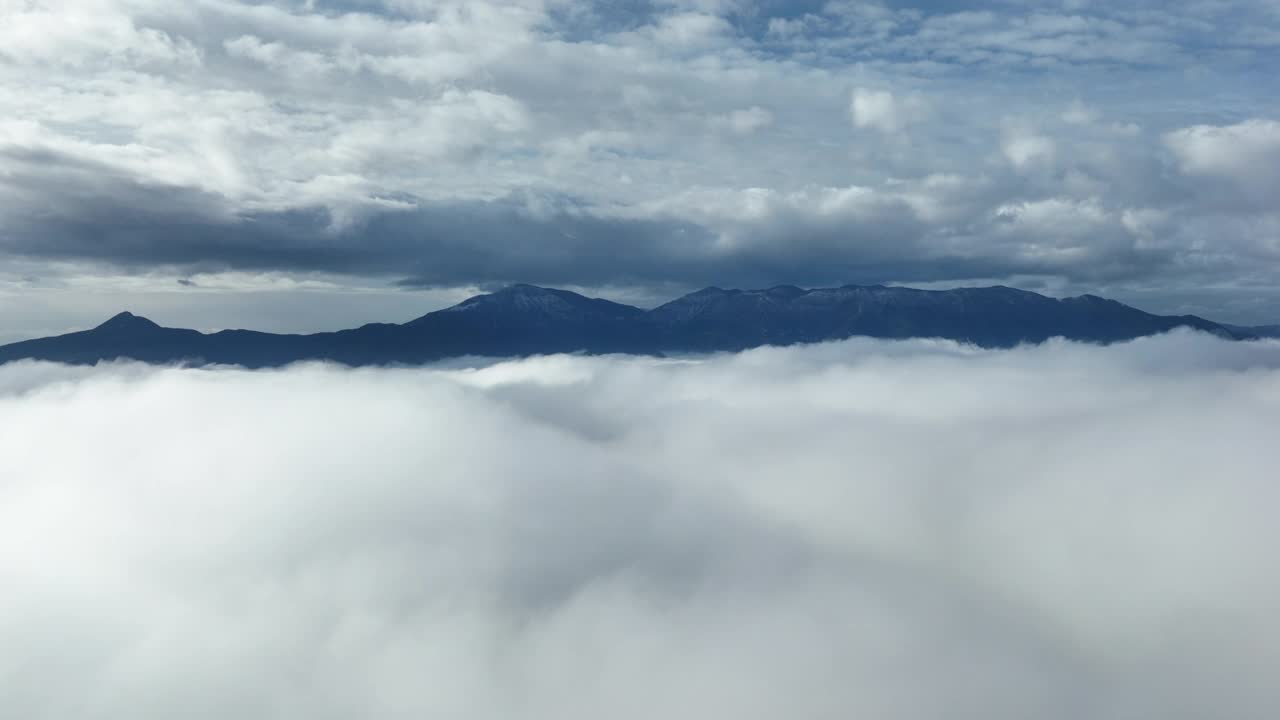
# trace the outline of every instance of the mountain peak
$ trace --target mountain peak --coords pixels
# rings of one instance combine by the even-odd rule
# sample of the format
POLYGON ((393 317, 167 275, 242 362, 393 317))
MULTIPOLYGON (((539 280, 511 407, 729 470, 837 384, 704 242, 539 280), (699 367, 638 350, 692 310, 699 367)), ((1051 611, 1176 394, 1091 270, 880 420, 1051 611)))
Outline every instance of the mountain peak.
POLYGON ((513 284, 487 294, 472 297, 455 305, 410 321, 408 325, 420 325, 439 315, 481 314, 508 319, 523 318, 564 318, 571 317, 605 319, 613 319, 639 316, 644 312, 633 307, 598 298, 591 298, 571 291, 526 284, 513 284))
POLYGON ((765 291, 767 294, 775 296, 796 297, 806 294, 808 291, 793 285, 777 285, 765 291))
POLYGON ((1124 306, 1117 301, 1091 294, 1083 294, 1081 295, 1063 299, 1065 302, 1088 306, 1103 307, 1113 307, 1124 306))
POLYGON ((472 297, 448 309, 453 310, 469 310, 482 307, 491 307, 516 308, 524 310, 537 309, 544 309, 549 306, 562 305, 576 301, 588 302, 590 299, 569 291, 552 289, 522 283, 510 285, 489 293, 472 297))
POLYGON ((99 330, 115 331, 124 330, 143 330, 158 329, 160 326, 147 318, 135 315, 127 310, 112 317, 94 329, 99 330))
POLYGON ((563 291, 555 290, 535 285, 524 283, 517 283, 506 286, 492 294, 540 295, 545 294, 556 294, 563 291))

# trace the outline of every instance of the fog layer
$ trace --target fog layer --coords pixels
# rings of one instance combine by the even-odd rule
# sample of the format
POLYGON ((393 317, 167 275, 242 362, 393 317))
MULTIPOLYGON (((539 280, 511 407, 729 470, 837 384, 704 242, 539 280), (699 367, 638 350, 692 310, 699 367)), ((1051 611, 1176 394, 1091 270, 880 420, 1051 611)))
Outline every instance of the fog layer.
POLYGON ((0 718, 48 719, 607 718, 1115 718, 1274 718, 1280 709, 1280 562, 1280 484, 1280 343, 1229 343, 1187 332, 1105 348, 1062 343, 991 353, 938 342, 848 342, 692 360, 562 357, 408 370, 351 370, 313 364, 268 372, 117 365, 86 369, 29 363, 0 366, 0 718))

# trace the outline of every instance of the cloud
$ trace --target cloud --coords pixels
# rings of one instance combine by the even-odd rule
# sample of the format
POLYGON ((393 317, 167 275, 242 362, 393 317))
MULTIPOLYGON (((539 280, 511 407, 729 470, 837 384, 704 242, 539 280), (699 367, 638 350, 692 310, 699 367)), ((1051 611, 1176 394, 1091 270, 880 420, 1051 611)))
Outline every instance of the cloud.
POLYGON ((141 27, 129 16, 116 12, 95 12, 94 2, 72 2, 64 5, 44 2, 7 3, 0 10, 6 17, 0 28, 0 56, 19 64, 63 66, 82 70, 97 61, 111 67, 121 66, 135 69, 166 65, 188 66, 201 64, 199 49, 189 41, 155 28, 141 27))
POLYGON ((734 132, 745 135, 751 134, 772 124, 774 120, 773 114, 769 111, 758 106, 733 111, 727 117, 727 124, 734 132))
POLYGON ((889 91, 858 88, 853 93, 850 105, 851 118, 856 128, 871 128, 890 134, 898 132, 908 125, 919 120, 925 109, 925 103, 920 98, 912 97, 901 99, 896 97, 889 91))
POLYGON ((294 1, 38 0, 0 5, 0 187, 0 252, 6 265, 44 262, 43 275, 57 274, 64 263, 96 265, 95 273, 186 273, 219 270, 346 274, 353 286, 410 280, 454 288, 497 282, 629 284, 634 292, 707 284, 1031 280, 1101 291, 1097 278, 1113 278, 1122 292, 1159 286, 1186 298, 1213 284, 1252 298, 1275 254, 1268 201, 1276 184, 1262 147, 1280 108, 1263 92, 1278 48, 1266 40, 1278 20, 1269 4, 1256 0, 1188 4, 1019 2, 633 2, 344 0, 294 1), (1043 262, 1061 234, 1010 236, 1000 208, 1050 202, 1097 208, 1111 219, 1142 213, 1169 221, 1141 226, 1125 249, 1118 220, 1077 263, 1043 262), (856 214, 844 232, 825 201, 773 202, 784 211, 727 219, 686 202, 691 197, 823 198, 858 188, 864 204, 894 211, 856 214), (1213 133, 1233 134, 1232 148, 1214 146, 1213 133))
POLYGON ((1229 126, 1197 125, 1170 132, 1164 136, 1164 143, 1174 154, 1182 171, 1188 175, 1229 182, 1233 191, 1247 195, 1266 209, 1273 209, 1272 199, 1280 192, 1280 122, 1254 119, 1229 126))
POLYGON ((1007 138, 1001 148, 1007 160, 1017 168, 1023 169, 1038 163, 1051 163, 1054 159, 1056 148, 1052 139, 1042 136, 1024 133, 1016 133, 1007 138))
POLYGON ((566 718, 627 717, 1092 717, 1270 718, 1280 700, 1274 682, 1280 577, 1273 564, 1276 450, 1269 433, 1280 418, 1280 344, 1226 343, 1186 332, 1106 348, 1063 343, 992 353, 941 342, 850 342, 686 360, 566 357, 395 370, 349 370, 313 365, 268 372, 19 363, 0 367, 0 613, 0 715, 27 718, 305 718, 437 716, 566 718))

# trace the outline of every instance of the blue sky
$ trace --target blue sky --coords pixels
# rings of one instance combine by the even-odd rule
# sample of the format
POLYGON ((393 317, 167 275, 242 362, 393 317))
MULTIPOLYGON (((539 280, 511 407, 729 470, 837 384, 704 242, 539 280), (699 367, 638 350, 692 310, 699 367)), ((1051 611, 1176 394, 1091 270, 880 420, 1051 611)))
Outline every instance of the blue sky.
POLYGON ((411 317, 496 284, 527 282, 571 287, 644 304, 705 285, 900 283, 930 287, 1001 283, 1057 294, 1098 292, 1162 312, 1194 312, 1236 323, 1280 322, 1280 82, 1280 6, 1260 0, 1181 2, 753 2, 726 0, 636 2, 368 0, 360 2, 95 0, 0 1, 0 341, 84 326, 126 307, 172 325, 304 330, 411 317))

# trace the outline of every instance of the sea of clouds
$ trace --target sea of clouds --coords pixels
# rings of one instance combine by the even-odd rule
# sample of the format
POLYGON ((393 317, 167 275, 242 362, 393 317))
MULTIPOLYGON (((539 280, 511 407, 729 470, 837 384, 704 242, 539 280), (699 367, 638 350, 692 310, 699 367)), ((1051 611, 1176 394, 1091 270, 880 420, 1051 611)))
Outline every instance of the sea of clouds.
POLYGON ((865 340, 692 359, 563 356, 409 369, 351 369, 311 364, 276 371, 14 364, 0 367, 0 718, 49 719, 699 718, 1274 719, 1280 711, 1280 561, 1280 442, 1280 342, 1234 343, 1184 332, 1107 347, 1060 343, 988 352, 944 342, 865 340))

